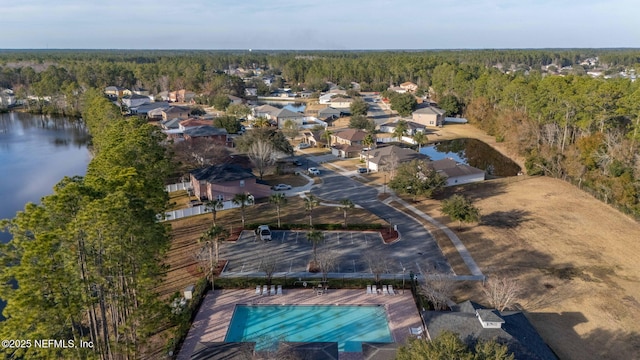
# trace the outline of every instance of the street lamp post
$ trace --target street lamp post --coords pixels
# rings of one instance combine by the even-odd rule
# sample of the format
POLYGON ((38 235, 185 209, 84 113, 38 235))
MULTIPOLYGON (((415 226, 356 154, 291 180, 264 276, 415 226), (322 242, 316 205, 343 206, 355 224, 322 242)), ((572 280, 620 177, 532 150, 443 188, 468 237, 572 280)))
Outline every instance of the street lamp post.
POLYGON ((405 274, 406 268, 403 267, 402 272, 403 270, 403 279, 402 277, 403 285, 403 296, 405 292, 405 274))

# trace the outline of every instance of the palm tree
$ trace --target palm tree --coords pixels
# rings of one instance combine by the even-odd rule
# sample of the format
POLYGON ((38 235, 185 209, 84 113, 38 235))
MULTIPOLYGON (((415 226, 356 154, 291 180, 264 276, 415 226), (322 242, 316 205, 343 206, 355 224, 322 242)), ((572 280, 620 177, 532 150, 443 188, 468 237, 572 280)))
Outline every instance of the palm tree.
POLYGON ((210 211, 212 212, 213 220, 213 224, 215 227, 216 223, 217 210, 222 210, 224 207, 224 201, 219 198, 214 200, 210 200, 205 203, 205 209, 206 211, 210 211))
POLYGON ((241 212, 242 227, 244 228, 245 224, 245 210, 247 205, 249 205, 253 204, 253 197, 250 195, 246 193, 237 193, 232 200, 233 203, 240 206, 241 212))
POLYGON ((372 133, 368 133, 365 137, 362 142, 363 145, 368 149, 366 153, 366 165, 367 171, 369 168, 369 155, 371 148, 375 143, 372 133))
POLYGON ((311 230, 311 231, 307 233, 307 239, 312 243, 313 251, 313 261, 315 265, 317 262, 317 246, 323 239, 324 241, 324 235, 321 231, 315 230, 311 230))
POLYGON ((278 227, 279 228, 281 227, 281 223, 280 214, 281 207, 287 203, 287 199, 284 193, 275 193, 277 194, 272 194, 269 199, 270 203, 275 205, 277 213, 278 227))
POLYGON ((212 252, 215 248, 215 263, 217 267, 219 260, 219 243, 223 241, 228 235, 228 232, 224 228, 219 226, 213 225, 206 231, 202 235, 199 239, 199 242, 204 242, 207 247, 209 251, 209 260, 210 264, 209 269, 209 274, 213 289, 213 280, 214 262, 214 258, 212 252))
POLYGON ((421 151, 421 147, 427 143, 428 142, 428 138, 427 135, 423 134, 425 133, 421 131, 420 132, 416 132, 413 136, 413 140, 418 144, 419 148, 419 152, 421 151))
POLYGON ((313 226, 312 221, 312 212, 315 207, 318 206, 319 202, 317 198, 312 195, 308 195, 308 196, 304 198, 304 206, 306 211, 308 211, 309 219, 310 226, 313 226))
POLYGON ((399 142, 403 141, 401 139, 408 129, 407 123, 403 120, 399 120, 396 124, 395 129, 394 127, 393 135, 397 138, 398 142, 399 142))
POLYGON ((348 211, 354 208, 355 206, 353 202, 349 199, 344 199, 340 201, 341 206, 340 207, 343 212, 344 218, 344 227, 347 228, 347 215, 348 211))
POLYGON ((258 117, 258 118, 254 120, 253 125, 255 127, 262 128, 266 128, 270 127, 270 124, 268 119, 264 117, 258 117))
POLYGON ((321 138, 327 142, 327 147, 331 148, 331 138, 332 132, 329 130, 325 129, 321 136, 321 138))

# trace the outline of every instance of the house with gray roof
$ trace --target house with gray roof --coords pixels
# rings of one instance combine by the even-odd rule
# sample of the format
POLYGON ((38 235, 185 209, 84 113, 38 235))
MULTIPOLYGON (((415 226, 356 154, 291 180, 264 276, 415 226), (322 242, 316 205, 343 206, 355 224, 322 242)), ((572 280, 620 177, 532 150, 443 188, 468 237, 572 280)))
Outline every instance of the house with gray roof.
POLYGON ((472 348, 478 340, 487 341, 493 340, 499 343, 505 344, 518 360, 557 360, 556 356, 540 336, 522 312, 518 311, 511 311, 501 312, 491 309, 487 309, 469 300, 452 307, 452 311, 423 311, 422 315, 426 328, 428 338, 433 339, 446 330, 458 334, 459 338, 472 348))
POLYGON ((133 94, 129 95, 127 95, 123 97, 122 98, 122 103, 128 107, 129 109, 140 106, 142 105, 151 103, 152 99, 148 96, 133 94))
POLYGON ((412 114, 412 118, 414 122, 427 126, 432 127, 438 127, 444 125, 445 111, 435 107, 431 106, 424 106, 415 110, 412 114))
POLYGON ((185 140, 189 140, 199 138, 204 138, 209 139, 213 143, 224 146, 232 146, 232 142, 228 135, 227 130, 223 128, 219 128, 209 125, 203 125, 197 126, 189 127, 183 130, 183 136, 185 140))
POLYGON ((360 158, 364 160, 369 159, 368 164, 369 171, 389 171, 394 167, 401 163, 416 160, 429 160, 429 157, 413 150, 392 145, 393 146, 385 146, 362 152, 360 158))
POLYGON ((430 161, 429 166, 448 179, 446 186, 451 186, 484 181, 485 179, 485 171, 456 161, 450 158, 447 158, 435 161, 430 161))
MULTIPOLYGON (((423 124, 411 121, 405 121, 407 129, 406 134, 412 136, 418 132, 426 132, 426 126, 423 124)), ((393 133, 398 124, 401 119, 396 119, 396 120, 382 124, 379 128, 379 131, 383 133, 393 133)))
POLYGON ((326 107, 318 111, 318 115, 317 117, 321 120, 326 121, 330 121, 339 118, 343 115, 343 111, 339 109, 334 108, 330 107, 326 107))
POLYGON ((168 102, 159 101, 161 102, 154 102, 145 104, 135 107, 130 108, 131 113, 138 115, 146 115, 150 119, 162 119, 162 110, 167 110, 170 106, 168 102))
POLYGON ((291 120, 299 126, 303 125, 304 115, 301 113, 292 111, 288 109, 284 108, 275 113, 274 116, 275 120, 277 123, 278 128, 283 128, 284 124, 287 120, 291 120))

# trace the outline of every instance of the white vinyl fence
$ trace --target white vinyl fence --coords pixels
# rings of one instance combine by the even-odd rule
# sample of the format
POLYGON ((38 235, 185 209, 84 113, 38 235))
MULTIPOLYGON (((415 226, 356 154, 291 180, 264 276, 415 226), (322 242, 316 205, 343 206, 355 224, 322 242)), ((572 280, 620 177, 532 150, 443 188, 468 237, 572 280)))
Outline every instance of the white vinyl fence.
MULTIPOLYGON (((159 219, 162 221, 167 221, 174 220, 186 217, 198 215, 207 213, 211 213, 211 211, 207 211, 205 205, 198 205, 192 207, 181 209, 165 212, 164 219, 159 219)), ((222 209, 218 209, 218 211, 222 211, 240 207, 240 206, 235 204, 231 201, 225 201, 222 209)))
POLYGON ((166 191, 170 193, 170 192, 174 192, 182 190, 187 190, 191 189, 191 184, 188 182, 182 182, 184 183, 180 183, 170 184, 166 186, 166 191))

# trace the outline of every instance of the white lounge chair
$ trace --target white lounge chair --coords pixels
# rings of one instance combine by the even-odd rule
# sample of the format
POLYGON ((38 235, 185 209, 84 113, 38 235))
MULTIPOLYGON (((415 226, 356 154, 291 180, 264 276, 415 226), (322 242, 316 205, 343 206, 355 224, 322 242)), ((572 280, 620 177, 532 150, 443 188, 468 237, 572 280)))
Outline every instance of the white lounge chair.
POLYGON ((391 295, 395 295, 395 292, 392 285, 388 285, 388 293, 391 295))
POLYGON ((282 290, 282 285, 278 285, 277 288, 277 295, 283 295, 282 290))
POLYGON ((258 285, 257 284, 255 294, 258 295, 262 294, 261 293, 261 287, 262 286, 258 285))
POLYGON ((388 290, 387 285, 382 285, 382 289, 383 295, 389 295, 389 294, 388 290))
POLYGON ((271 285, 270 291, 270 295, 272 296, 276 295, 276 287, 275 285, 271 285))
POLYGON ((372 295, 372 287, 371 285, 367 285, 367 291, 366 293, 370 295, 371 293, 372 295))
POLYGON ((372 293, 377 295, 378 294, 377 290, 377 286, 376 285, 372 285, 372 293))
POLYGON ((423 329, 422 327, 412 327, 408 330, 410 330, 410 334, 417 337, 418 339, 422 339, 423 329))
POLYGON ((267 285, 263 285, 262 294, 263 295, 265 296, 268 295, 268 287, 267 285))

